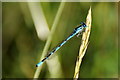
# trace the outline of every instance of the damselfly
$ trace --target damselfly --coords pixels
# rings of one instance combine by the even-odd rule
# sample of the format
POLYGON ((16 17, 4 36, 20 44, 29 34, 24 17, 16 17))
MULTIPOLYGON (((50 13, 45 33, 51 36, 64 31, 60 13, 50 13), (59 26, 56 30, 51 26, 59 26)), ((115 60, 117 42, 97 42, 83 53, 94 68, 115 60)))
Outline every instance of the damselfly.
POLYGON ((81 22, 79 26, 77 26, 74 30, 70 35, 71 36, 69 36, 56 47, 57 48, 52 49, 52 51, 42 60, 37 64, 36 65, 37 68, 39 66, 46 61, 49 57, 50 56, 63 46, 67 41, 76 35, 78 35, 82 33, 84 31, 85 27, 87 27, 85 23, 83 22, 81 22))

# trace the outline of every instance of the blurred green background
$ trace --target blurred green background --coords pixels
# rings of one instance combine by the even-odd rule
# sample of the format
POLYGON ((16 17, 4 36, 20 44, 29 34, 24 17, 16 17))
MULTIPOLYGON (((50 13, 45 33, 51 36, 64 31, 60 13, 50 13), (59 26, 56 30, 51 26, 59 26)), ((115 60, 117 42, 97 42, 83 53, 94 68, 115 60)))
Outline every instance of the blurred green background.
MULTIPOLYGON (((114 78, 118 77, 118 24, 118 14, 117 3, 108 2, 102 3, 104 2, 96 2, 98 3, 93 2, 89 3, 85 2, 66 2, 63 9, 56 29, 50 46, 49 51, 53 48, 59 43, 66 38, 81 21, 86 21, 87 14, 90 7, 91 5, 92 13, 92 28, 91 32, 90 39, 89 38, 90 43, 87 50, 82 62, 80 70, 80 77, 83 78, 114 78)), ((38 63, 45 45, 46 43, 46 38, 44 38, 44 35, 47 35, 45 31, 42 35, 44 39, 40 38, 41 34, 38 38, 37 30, 35 27, 35 21, 40 22, 37 24, 42 24, 42 22, 38 20, 34 20, 31 12, 31 5, 27 5, 30 3, 23 2, 25 3, 19 2, 3 2, 2 5, 2 39, 3 37, 2 43, 3 41, 2 48, 2 65, 3 69, 2 73, 3 78, 33 78, 36 69, 35 65, 38 63)), ((40 73, 40 78, 72 78, 74 74, 74 72, 76 61, 78 55, 80 44, 80 38, 76 37, 75 37, 70 40, 59 50, 47 61, 51 64, 49 65, 54 65, 49 69, 50 66, 46 64, 46 61, 44 64, 40 73), (59 58, 57 59, 59 64, 54 64, 54 62, 50 60, 55 57, 59 58), (52 71, 50 70, 60 70, 58 71, 50 72, 52 71), (52 74, 55 72, 54 76, 52 74)), ((34 3, 32 4, 38 4, 40 5, 38 9, 38 11, 40 7, 43 11, 43 14, 46 20, 48 25, 47 29, 51 30, 52 25, 54 22, 55 17, 60 5, 60 2, 42 2, 40 3, 34 3)), ((34 7, 33 11, 35 14, 35 5, 32 6, 33 7, 34 7)), ((34 15, 34 17, 39 17, 36 15, 34 15)))

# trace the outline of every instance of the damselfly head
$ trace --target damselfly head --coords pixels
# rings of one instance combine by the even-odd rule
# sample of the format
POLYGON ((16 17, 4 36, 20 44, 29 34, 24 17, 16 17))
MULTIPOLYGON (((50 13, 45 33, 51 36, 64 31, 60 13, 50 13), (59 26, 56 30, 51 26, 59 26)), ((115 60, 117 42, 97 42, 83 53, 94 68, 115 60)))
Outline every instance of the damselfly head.
POLYGON ((85 23, 83 22, 79 23, 84 27, 87 27, 85 23))

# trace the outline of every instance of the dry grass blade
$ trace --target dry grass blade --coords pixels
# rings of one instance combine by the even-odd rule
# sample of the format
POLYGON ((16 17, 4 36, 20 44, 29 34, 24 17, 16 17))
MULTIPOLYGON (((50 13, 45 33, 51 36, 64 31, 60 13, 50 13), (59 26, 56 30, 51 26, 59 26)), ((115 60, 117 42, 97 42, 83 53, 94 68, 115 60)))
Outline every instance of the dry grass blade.
MULTIPOLYGON (((55 19, 54 20, 50 34, 46 42, 45 46, 43 50, 42 55, 40 59, 41 62, 41 59, 45 58, 44 57, 47 53, 50 46, 51 41, 54 33, 55 31, 60 18, 65 4, 65 2, 62 2, 65 0, 62 0, 62 1, 56 15, 55 19)), ((37 68, 35 72, 34 77, 34 78, 38 78, 41 71, 43 65, 42 65, 38 67, 37 68)))
POLYGON ((82 60, 82 59, 85 54, 87 47, 89 43, 88 41, 89 39, 91 28, 91 20, 92 22, 91 13, 91 7, 90 7, 86 20, 86 25, 89 27, 86 27, 86 29, 84 33, 83 32, 81 47, 80 45, 79 55, 77 60, 75 69, 74 78, 78 79, 77 78, 79 77, 80 67, 82 60))
POLYGON ((28 6, 32 16, 35 27, 37 34, 39 38, 39 39, 44 40, 46 40, 47 39, 50 32, 48 25, 46 20, 45 15, 41 6, 41 4, 37 3, 32 3, 28 2, 28 6))

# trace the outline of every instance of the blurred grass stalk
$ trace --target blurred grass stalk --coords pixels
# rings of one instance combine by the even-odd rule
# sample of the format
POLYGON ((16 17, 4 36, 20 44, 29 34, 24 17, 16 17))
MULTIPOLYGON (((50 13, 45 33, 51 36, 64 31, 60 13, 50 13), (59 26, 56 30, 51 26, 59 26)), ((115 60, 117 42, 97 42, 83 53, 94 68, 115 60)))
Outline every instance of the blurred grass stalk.
POLYGON ((28 2, 28 6, 30 10, 33 20, 37 33, 37 34, 39 38, 39 39, 44 40, 46 40, 48 36, 49 32, 50 34, 49 28, 47 22, 45 18, 45 15, 44 14, 41 6, 40 3, 36 3, 32 2, 34 3, 28 2))
MULTIPOLYGON (((2 65, 2 2, 0 2, 0 65, 2 65)), ((0 79, 2 79, 2 66, 0 66, 0 79)))
POLYGON ((79 55, 77 60, 75 69, 74 78, 77 79, 79 77, 80 67, 82 60, 83 56, 84 57, 87 47, 89 43, 88 41, 89 39, 91 28, 91 23, 92 19, 91 14, 91 6, 88 12, 88 14, 86 20, 86 25, 89 27, 86 27, 84 34, 83 32, 81 47, 80 45, 79 55))
MULTIPOLYGON (((55 31, 60 18, 65 4, 65 2, 63 2, 64 0, 62 0, 62 1, 60 5, 53 23, 50 34, 49 35, 47 39, 44 49, 43 49, 42 55, 40 59, 41 62, 41 59, 43 59, 47 53, 50 46, 52 38, 55 31)), ((37 68, 34 75, 34 78, 38 78, 40 73, 43 65, 40 66, 38 67, 37 68)), ((40 20, 37 18, 38 17, 38 15, 36 15, 34 14, 34 16, 36 16, 36 20, 34 21, 34 23, 38 23, 39 22, 39 25, 44 23, 42 23, 43 22, 42 19, 40 18, 41 20, 40 20), (36 22, 36 21, 38 21, 36 22), (38 20, 37 19, 38 19, 38 20)), ((35 6, 35 4, 37 4, 37 3, 28 3, 29 6, 35 6), (30 4, 34 4, 34 5, 30 5, 30 4)), ((57 63, 59 63, 59 61, 58 58, 54 58, 58 60, 53 60, 56 61, 57 63)), ((62 70, 62 69, 60 69, 60 65, 59 65, 59 69, 57 68, 57 70, 56 71, 58 71, 58 70, 62 70)), ((53 74, 54 75, 54 72, 50 72, 50 74, 53 74)), ((52 68, 48 68, 48 69, 52 69, 53 67, 52 68)), ((34 10, 35 13, 36 9, 34 10)), ((29 7, 29 8, 32 8, 32 7, 29 7)), ((31 14, 33 11, 31 11, 31 14)), ((42 36, 44 33, 42 33, 42 36)), ((41 16, 40 14, 39 16, 41 16)), ((43 14, 42 16, 44 16, 43 14)), ((39 6, 41 7, 40 5, 39 6)), ((48 26, 48 25, 45 25, 48 26)), ((62 73, 59 73, 62 74, 62 73)), ((45 21, 45 20, 43 19, 45 21)), ((45 22, 45 23, 47 23, 45 22)), ((42 9, 42 8, 41 9, 42 9)), ((32 9, 33 10, 33 9, 32 9)), ((42 10, 41 11, 42 11, 42 10)), ((43 17, 44 18, 44 17, 43 17)), ((34 19, 33 19, 34 20, 34 19)), ((36 26, 36 25, 35 25, 36 26)), ((44 27, 44 26, 43 26, 44 27)), ((40 28, 41 29, 41 28, 40 28)), ((45 33, 46 34, 46 33, 45 33)), ((50 67, 50 66, 49 66, 50 67)), ((54 71, 55 71, 55 70, 54 71)))

